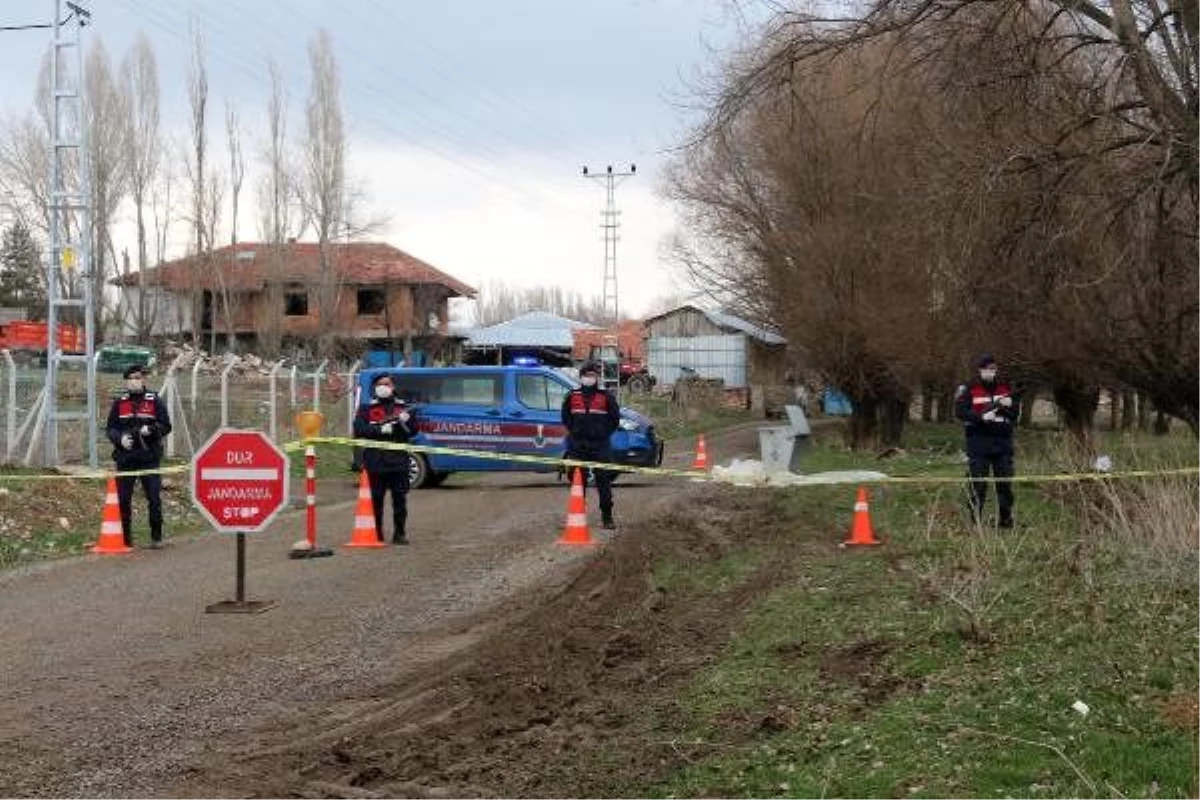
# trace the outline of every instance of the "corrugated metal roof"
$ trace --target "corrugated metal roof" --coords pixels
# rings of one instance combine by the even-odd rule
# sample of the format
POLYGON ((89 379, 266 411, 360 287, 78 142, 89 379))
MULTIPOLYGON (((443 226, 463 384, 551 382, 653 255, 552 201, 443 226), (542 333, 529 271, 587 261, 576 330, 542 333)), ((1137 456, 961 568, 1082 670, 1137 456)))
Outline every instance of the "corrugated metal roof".
POLYGON ((665 318, 685 309, 692 309, 704 315, 713 325, 724 330, 741 332, 757 340, 769 345, 785 345, 787 340, 775 332, 755 325, 739 317, 722 312, 708 310, 693 304, 686 304, 648 318, 643 322, 648 325, 654 321, 665 318))
POLYGON ((721 312, 702 310, 705 316, 716 325, 721 328, 738 330, 766 344, 775 345, 785 344, 786 340, 775 332, 756 326, 741 318, 721 312))
POLYGON ((578 329, 596 329, 593 325, 543 312, 530 312, 496 325, 476 329, 471 332, 465 344, 476 347, 542 347, 571 349, 573 345, 572 331, 578 329))

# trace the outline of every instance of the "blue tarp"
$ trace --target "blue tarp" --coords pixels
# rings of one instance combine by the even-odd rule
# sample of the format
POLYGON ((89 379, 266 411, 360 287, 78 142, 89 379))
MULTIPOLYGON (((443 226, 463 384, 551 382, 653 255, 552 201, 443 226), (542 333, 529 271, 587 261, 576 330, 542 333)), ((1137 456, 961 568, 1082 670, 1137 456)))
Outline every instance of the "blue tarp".
POLYGON ((824 414, 834 416, 842 416, 852 414, 852 405, 848 397, 836 390, 827 388, 822 392, 822 409, 824 414))
POLYGON ((410 358, 406 361, 405 354, 401 351, 370 350, 364 355, 364 369, 404 366, 417 367, 425 366, 425 352, 417 350, 412 353, 410 358))

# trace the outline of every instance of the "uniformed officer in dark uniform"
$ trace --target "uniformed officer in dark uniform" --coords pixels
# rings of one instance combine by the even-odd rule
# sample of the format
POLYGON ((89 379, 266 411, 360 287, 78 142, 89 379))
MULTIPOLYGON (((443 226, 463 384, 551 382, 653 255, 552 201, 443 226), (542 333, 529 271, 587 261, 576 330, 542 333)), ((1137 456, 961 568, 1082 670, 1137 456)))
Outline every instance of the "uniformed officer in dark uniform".
MULTIPOLYGON (((368 448, 362 454, 362 464, 368 475, 376 529, 380 541, 384 541, 383 514, 387 491, 392 494, 393 524, 392 544, 400 545, 409 544, 406 532, 407 508, 407 496, 410 486, 410 454, 405 450, 368 448)), ((357 412, 353 425, 355 438, 398 443, 410 441, 417 433, 416 412, 395 395, 394 381, 389 374, 381 374, 372 381, 372 399, 357 412)))
MULTIPOLYGON (((1020 405, 1009 384, 998 379, 996 359, 990 354, 984 354, 975 361, 978 377, 958 388, 955 406, 956 417, 964 422, 969 472, 972 481, 969 501, 973 519, 978 525, 986 501, 989 473, 996 479, 1011 479, 1014 474, 1013 454, 1013 434, 1020 415, 1020 405)), ((996 480, 999 528, 1013 528, 1013 491, 1011 480, 996 480)))
POLYGON ((162 476, 158 473, 124 476, 119 473, 159 470, 163 453, 162 440, 172 429, 166 404, 159 394, 146 390, 144 366, 132 366, 124 371, 126 390, 111 404, 105 432, 115 448, 112 455, 117 467, 116 483, 125 546, 132 546, 132 500, 136 483, 140 481, 148 503, 150 534, 150 548, 157 549, 163 545, 163 518, 161 498, 162 476))
MULTIPOLYGON (((599 385, 602 368, 597 362, 587 362, 579 370, 581 386, 570 391, 564 399, 560 416, 568 434, 565 458, 586 461, 610 463, 612 459, 610 436, 617 430, 620 420, 620 410, 616 397, 599 385)), ((614 529, 612 488, 613 471, 597 468, 583 472, 586 486, 588 471, 593 474, 598 495, 603 528, 614 529)), ((568 476, 573 484, 575 467, 569 467, 568 476)))

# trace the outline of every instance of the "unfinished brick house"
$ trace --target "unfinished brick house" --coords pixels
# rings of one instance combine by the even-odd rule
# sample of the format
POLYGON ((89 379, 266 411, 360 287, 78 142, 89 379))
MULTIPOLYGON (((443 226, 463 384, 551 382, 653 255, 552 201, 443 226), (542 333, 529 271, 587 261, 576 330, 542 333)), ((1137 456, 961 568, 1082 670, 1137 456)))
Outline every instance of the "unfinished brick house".
POLYGON ((318 243, 289 243, 277 247, 259 243, 238 243, 202 256, 191 256, 161 264, 142 273, 129 272, 111 281, 121 292, 122 313, 130 330, 136 329, 140 313, 142 330, 153 336, 190 340, 197 333, 203 346, 235 340, 240 348, 266 352, 313 348, 318 337, 360 344, 362 349, 397 349, 426 352, 430 358, 445 357, 449 298, 474 298, 476 289, 399 249, 385 243, 354 243, 330 245, 332 270, 327 280, 322 278, 318 243), (323 324, 322 305, 328 308, 329 324, 323 324))

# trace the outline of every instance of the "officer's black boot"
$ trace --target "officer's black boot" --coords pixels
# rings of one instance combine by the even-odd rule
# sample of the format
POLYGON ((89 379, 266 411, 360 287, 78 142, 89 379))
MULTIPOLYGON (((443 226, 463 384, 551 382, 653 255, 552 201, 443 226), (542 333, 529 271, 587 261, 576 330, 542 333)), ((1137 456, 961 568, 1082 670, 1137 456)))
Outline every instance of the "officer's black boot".
POLYGON ((126 547, 133 547, 131 521, 131 516, 122 515, 121 521, 124 543, 126 547))
POLYGON ((394 516, 394 529, 392 541, 393 545, 405 545, 409 543, 406 534, 406 512, 397 512, 394 516))
POLYGON ((601 508, 602 516, 602 527, 607 530, 611 530, 615 529, 615 522, 613 517, 612 508, 601 508))

